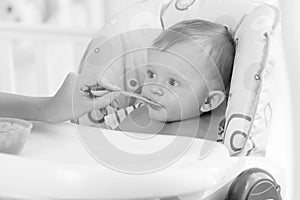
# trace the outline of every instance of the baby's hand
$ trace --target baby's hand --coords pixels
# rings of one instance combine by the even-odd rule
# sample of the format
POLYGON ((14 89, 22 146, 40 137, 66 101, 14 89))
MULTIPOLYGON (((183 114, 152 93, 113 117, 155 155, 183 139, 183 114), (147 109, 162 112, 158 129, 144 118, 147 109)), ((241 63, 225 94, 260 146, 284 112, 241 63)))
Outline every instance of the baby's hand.
MULTIPOLYGON (((58 122, 75 119, 90 111, 94 109, 98 109, 106 107, 110 104, 119 96, 119 92, 109 92, 100 97, 91 98, 82 92, 82 88, 85 85, 81 82, 79 74, 74 73, 69 73, 64 82, 54 97, 51 98, 47 104, 48 115, 49 121, 58 122)), ((103 83, 103 88, 110 84, 107 83, 103 83)))

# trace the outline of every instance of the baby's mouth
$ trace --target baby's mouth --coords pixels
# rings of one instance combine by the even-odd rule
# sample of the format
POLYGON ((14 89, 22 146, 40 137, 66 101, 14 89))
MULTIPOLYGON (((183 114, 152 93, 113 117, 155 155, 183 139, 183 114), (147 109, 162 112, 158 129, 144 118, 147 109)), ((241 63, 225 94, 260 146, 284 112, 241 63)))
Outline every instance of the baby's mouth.
POLYGON ((144 102, 149 105, 152 109, 157 110, 157 111, 162 109, 164 106, 161 104, 145 96, 142 96, 147 100, 145 101, 144 102))
POLYGON ((152 104, 148 104, 151 108, 158 111, 162 109, 163 106, 160 104, 156 105, 152 104))
POLYGON ((155 101, 147 97, 136 93, 132 93, 125 91, 118 91, 122 94, 126 96, 128 96, 141 100, 155 110, 159 110, 164 106, 159 103, 158 103, 155 101))

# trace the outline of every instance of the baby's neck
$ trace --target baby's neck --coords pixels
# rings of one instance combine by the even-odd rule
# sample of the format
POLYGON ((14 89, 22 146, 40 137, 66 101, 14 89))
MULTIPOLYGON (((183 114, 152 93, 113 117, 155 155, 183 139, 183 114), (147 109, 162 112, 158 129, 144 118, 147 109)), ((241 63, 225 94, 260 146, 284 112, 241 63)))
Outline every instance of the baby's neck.
POLYGON ((170 124, 174 123, 178 123, 183 122, 181 123, 195 121, 199 121, 200 117, 206 117, 211 113, 209 112, 205 113, 202 113, 198 116, 193 117, 185 119, 176 120, 172 121, 168 121, 160 122, 161 123, 170 124))

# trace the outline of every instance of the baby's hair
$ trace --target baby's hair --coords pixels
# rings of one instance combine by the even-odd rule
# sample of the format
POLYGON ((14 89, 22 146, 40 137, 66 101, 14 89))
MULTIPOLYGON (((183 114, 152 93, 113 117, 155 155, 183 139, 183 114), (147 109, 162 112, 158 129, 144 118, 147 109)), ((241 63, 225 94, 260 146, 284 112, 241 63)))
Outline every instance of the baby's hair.
POLYGON ((227 27, 220 24, 198 19, 193 19, 179 22, 161 33, 153 42, 153 47, 164 51, 168 49, 172 46, 178 43, 190 41, 201 42, 201 46, 212 60, 217 67, 219 72, 222 76, 224 89, 228 90, 230 83, 233 63, 235 52, 235 43, 232 35, 229 31, 227 27))

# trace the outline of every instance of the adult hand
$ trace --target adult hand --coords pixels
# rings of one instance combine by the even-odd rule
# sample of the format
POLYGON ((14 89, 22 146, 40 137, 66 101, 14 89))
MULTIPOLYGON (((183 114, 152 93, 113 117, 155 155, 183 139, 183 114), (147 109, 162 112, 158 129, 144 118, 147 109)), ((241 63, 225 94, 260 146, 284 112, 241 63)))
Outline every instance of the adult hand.
POLYGON ((121 94, 117 91, 110 91, 112 90, 117 90, 118 88, 114 86, 103 80, 97 83, 102 85, 102 87, 107 88, 110 92, 105 93, 103 96, 92 98, 82 92, 82 88, 85 87, 79 75, 75 73, 69 73, 64 81, 64 82, 58 91, 53 97, 49 99, 46 106, 48 115, 48 121, 54 122, 58 122, 75 119, 92 110, 97 109, 104 108, 113 103, 116 98, 121 94))

